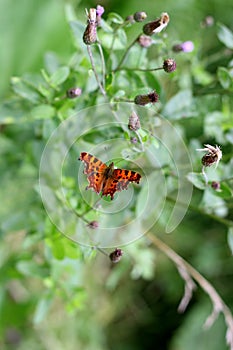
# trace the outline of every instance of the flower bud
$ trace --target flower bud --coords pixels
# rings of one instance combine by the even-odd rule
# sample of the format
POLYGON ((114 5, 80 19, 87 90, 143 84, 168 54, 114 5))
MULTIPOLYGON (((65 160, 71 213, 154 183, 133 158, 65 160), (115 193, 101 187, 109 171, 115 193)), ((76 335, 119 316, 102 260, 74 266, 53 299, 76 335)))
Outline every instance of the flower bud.
POLYGON ((176 64, 175 60, 174 60, 170 58, 165 60, 164 60, 163 64, 163 68, 165 72, 170 73, 176 70, 176 64))
POLYGON ((136 12, 133 17, 135 18, 133 19, 137 22, 141 22, 143 21, 147 18, 147 14, 144 12, 136 12))
POLYGON ((126 17, 125 21, 132 24, 135 23, 134 16, 132 15, 130 15, 126 17))
POLYGON ((83 35, 83 40, 86 45, 90 45, 96 42, 97 40, 97 33, 96 29, 97 25, 96 18, 96 9, 92 8, 91 8, 88 15, 88 22, 87 26, 83 35))
POLYGON ((140 122, 139 116, 133 111, 129 118, 128 128, 131 130, 136 131, 141 127, 140 122))
POLYGON ((130 141, 132 144, 136 144, 138 141, 136 137, 132 137, 131 136, 130 141))
POLYGON ((116 248, 114 251, 109 254, 109 256, 110 260, 114 263, 118 263, 120 261, 123 254, 123 251, 120 249, 116 248))
POLYGON ((101 18, 105 10, 104 7, 103 7, 99 5, 97 5, 96 12, 96 16, 97 26, 100 26, 101 24, 101 18))
POLYGON ((214 181, 212 181, 211 186, 214 190, 218 191, 220 188, 220 182, 214 181))
POLYGON ((138 42, 140 46, 145 48, 149 47, 153 44, 153 40, 148 36, 144 35, 140 35, 137 40, 137 42, 138 42))
POLYGON ((176 52, 187 52, 185 53, 192 52, 194 49, 194 45, 192 41, 187 41, 185 42, 184 42, 180 44, 174 45, 172 48, 173 51, 176 52))
POLYGON ((73 99, 81 95, 82 91, 82 89, 80 88, 71 88, 67 90, 66 93, 67 98, 73 99))
POLYGON ((146 95, 137 95, 134 100, 134 103, 138 105, 142 105, 143 106, 150 103, 156 103, 158 101, 159 97, 157 93, 155 92, 157 91, 152 91, 152 92, 146 95))
POLYGON ((168 14, 166 13, 162 13, 160 17, 154 21, 148 23, 144 25, 143 30, 143 31, 145 34, 150 36, 157 33, 161 32, 168 24, 170 19, 168 14))
POLYGON ((99 222, 97 221, 91 221, 87 226, 92 229, 97 229, 99 226, 99 222))

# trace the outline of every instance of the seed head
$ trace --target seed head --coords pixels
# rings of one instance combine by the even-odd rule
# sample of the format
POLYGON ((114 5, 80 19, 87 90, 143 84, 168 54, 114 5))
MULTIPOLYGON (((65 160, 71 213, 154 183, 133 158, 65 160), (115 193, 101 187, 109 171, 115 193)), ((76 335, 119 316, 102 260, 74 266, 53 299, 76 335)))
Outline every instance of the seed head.
POLYGON ((140 22, 144 21, 147 17, 147 14, 144 12, 136 12, 134 15, 134 19, 136 22, 140 22))
POLYGON ((143 32, 147 35, 151 36, 152 35, 160 32, 168 25, 170 18, 168 14, 169 13, 162 13, 160 17, 154 21, 148 23, 144 25, 143 30, 143 32))
POLYGON ((150 103, 156 103, 158 101, 159 97, 157 93, 155 92, 157 91, 152 91, 152 92, 146 95, 137 95, 134 100, 134 102, 135 104, 143 106, 150 103))
POLYGON ((205 148, 201 149, 197 149, 197 151, 203 151, 207 152, 202 158, 202 164, 206 167, 216 164, 216 168, 218 165, 218 164, 222 157, 222 152, 219 146, 216 145, 215 147, 211 145, 207 144, 204 144, 205 148))
POLYGON ((165 72, 170 73, 176 70, 176 64, 175 60, 174 60, 170 58, 165 60, 164 60, 163 64, 163 68, 165 72))
POLYGON ((123 251, 120 249, 116 248, 114 251, 109 254, 109 256, 110 260, 114 263, 118 263, 120 261, 123 254, 123 251))

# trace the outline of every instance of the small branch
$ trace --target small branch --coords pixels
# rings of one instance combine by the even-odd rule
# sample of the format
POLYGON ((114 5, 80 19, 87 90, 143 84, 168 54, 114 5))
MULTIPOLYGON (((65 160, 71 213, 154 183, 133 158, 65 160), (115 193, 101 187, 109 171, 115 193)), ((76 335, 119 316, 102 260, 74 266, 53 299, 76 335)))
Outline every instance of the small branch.
POLYGON ((91 49, 90 45, 87 45, 87 49, 90 59, 92 67, 95 77, 100 89, 101 93, 105 96, 106 96, 106 93, 99 79, 97 72, 95 68, 95 65, 91 49))
POLYGON ((153 71, 163 70, 163 67, 153 68, 144 68, 146 69, 140 68, 135 68, 137 67, 133 68, 121 67, 120 69, 120 66, 117 70, 133 71, 140 71, 144 72, 153 71))
MULTIPOLYGON (((226 325, 227 326, 226 339, 227 344, 229 345, 231 350, 233 350, 233 319, 232 314, 229 308, 222 299, 218 293, 208 280, 203 277, 200 273, 187 262, 173 250, 162 241, 150 232, 146 235, 152 243, 161 251, 174 262, 182 278, 185 282, 187 290, 190 289, 187 296, 184 295, 182 301, 185 300, 184 305, 186 307, 185 303, 189 302, 190 298, 190 294, 194 288, 195 284, 194 284, 193 280, 195 280, 211 299, 213 306, 213 310, 211 314, 207 319, 204 325, 205 328, 209 328, 217 318, 220 312, 222 312, 224 316, 226 325)), ((186 290, 185 294, 188 292, 186 290)), ((181 303, 179 307, 180 309, 181 303)))

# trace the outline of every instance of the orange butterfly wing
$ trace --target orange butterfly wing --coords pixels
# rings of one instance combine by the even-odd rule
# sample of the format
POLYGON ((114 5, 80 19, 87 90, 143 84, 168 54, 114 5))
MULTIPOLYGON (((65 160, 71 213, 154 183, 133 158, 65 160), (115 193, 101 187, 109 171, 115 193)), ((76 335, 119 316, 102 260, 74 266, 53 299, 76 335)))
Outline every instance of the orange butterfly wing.
POLYGON ((93 188, 95 192, 100 193, 102 189, 104 180, 105 172, 107 168, 107 165, 100 160, 94 156, 88 153, 84 152, 83 151, 80 155, 79 159, 84 162, 84 174, 87 174, 87 178, 90 185, 86 188, 93 188))
POLYGON ((102 196, 110 195, 113 200, 115 192, 125 190, 128 186, 130 182, 134 182, 139 183, 141 176, 139 173, 130 170, 120 169, 114 169, 114 164, 112 163, 108 166, 97 158, 90 154, 85 152, 82 152, 79 159, 84 162, 84 174, 87 174, 87 177, 89 184, 87 188, 93 188, 95 192, 99 194, 102 190, 102 196))
POLYGON ((115 192, 121 191, 127 189, 130 182, 135 182, 139 184, 139 183, 141 176, 140 174, 130 170, 120 169, 114 169, 113 172, 112 176, 106 179, 103 185, 102 195, 105 196, 110 195, 112 200, 114 197, 115 192))

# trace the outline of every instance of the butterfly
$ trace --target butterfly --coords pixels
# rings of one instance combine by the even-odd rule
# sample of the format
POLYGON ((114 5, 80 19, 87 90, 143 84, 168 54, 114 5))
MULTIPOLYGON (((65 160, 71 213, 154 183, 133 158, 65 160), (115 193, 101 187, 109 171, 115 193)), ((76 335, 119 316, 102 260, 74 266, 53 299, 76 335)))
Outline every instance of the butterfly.
POLYGON ((139 173, 130 170, 122 169, 115 169, 113 162, 108 166, 100 160, 94 156, 83 151, 80 155, 79 160, 84 161, 84 174, 87 174, 87 178, 89 185, 86 189, 92 188, 98 194, 102 191, 102 196, 106 196, 111 195, 111 201, 114 197, 115 192, 121 191, 127 189, 130 182, 134 182, 139 183, 141 176, 139 173))

